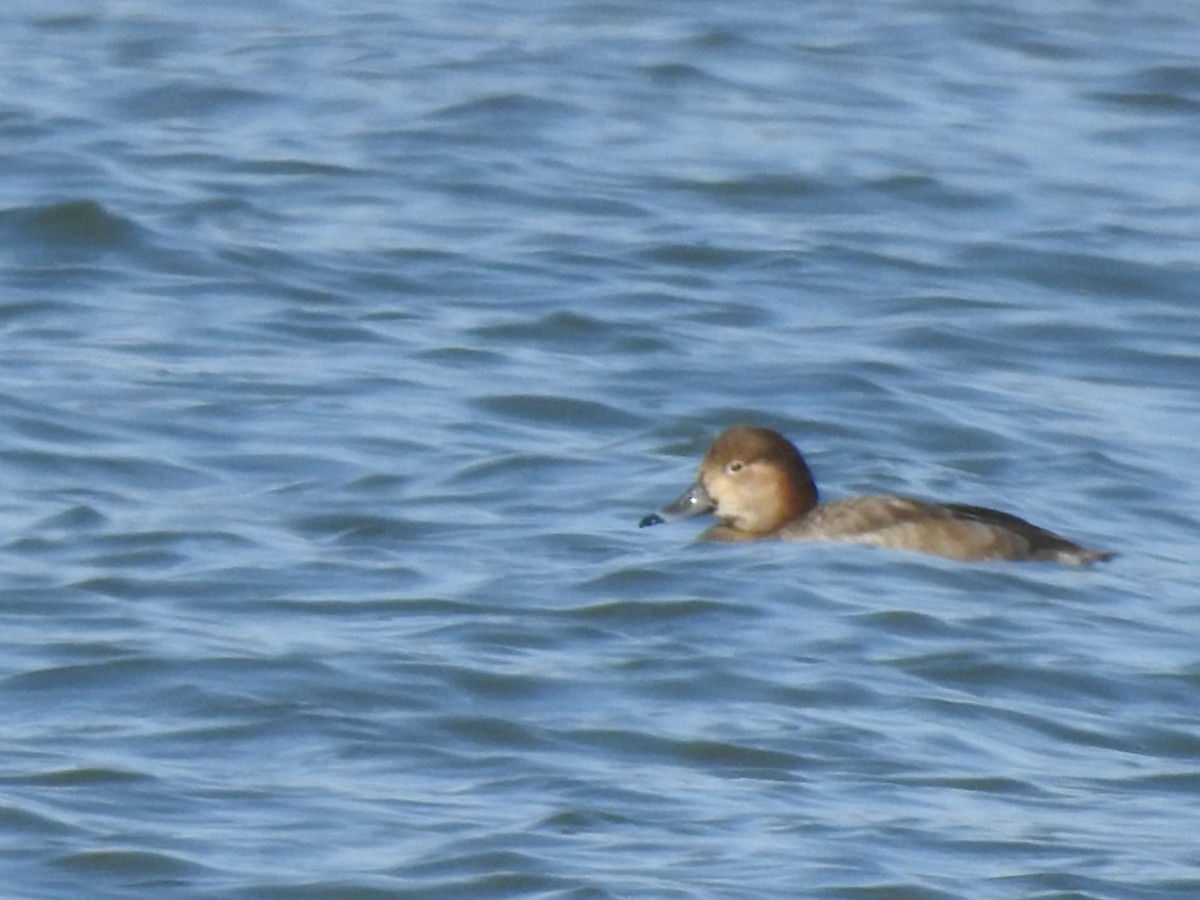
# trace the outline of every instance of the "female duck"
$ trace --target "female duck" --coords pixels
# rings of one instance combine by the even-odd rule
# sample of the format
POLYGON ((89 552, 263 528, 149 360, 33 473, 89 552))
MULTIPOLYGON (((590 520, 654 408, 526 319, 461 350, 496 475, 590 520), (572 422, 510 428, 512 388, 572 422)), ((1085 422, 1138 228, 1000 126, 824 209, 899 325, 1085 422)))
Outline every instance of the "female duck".
POLYGON ((1084 548, 1062 536, 1007 513, 970 505, 931 503, 894 495, 874 495, 821 503, 810 469, 796 447, 782 435, 769 429, 741 426, 724 431, 712 444, 701 463, 696 482, 673 503, 641 520, 640 527, 712 512, 721 522, 704 532, 701 539, 728 542, 770 539, 849 542, 925 553, 960 560, 1045 560, 1081 565, 1110 558, 1113 553, 1084 548))

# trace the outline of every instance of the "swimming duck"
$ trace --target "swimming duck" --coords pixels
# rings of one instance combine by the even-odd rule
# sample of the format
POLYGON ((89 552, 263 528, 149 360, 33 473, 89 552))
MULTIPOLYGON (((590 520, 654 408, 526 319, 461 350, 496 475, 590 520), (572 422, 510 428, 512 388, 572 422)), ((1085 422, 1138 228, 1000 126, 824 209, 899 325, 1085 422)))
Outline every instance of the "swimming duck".
POLYGON ((820 503, 812 473, 798 449, 785 436, 766 428, 740 426, 728 429, 715 439, 700 465, 697 480, 686 492, 659 512, 642 518, 639 528, 712 512, 721 521, 703 533, 700 539, 725 542, 777 539, 796 541, 838 541, 913 551, 964 561, 1015 560, 1047 560, 1079 566, 1113 557, 1110 552, 1085 548, 1056 533, 1034 525, 1014 515, 985 507, 927 502, 896 495, 873 495, 820 503))

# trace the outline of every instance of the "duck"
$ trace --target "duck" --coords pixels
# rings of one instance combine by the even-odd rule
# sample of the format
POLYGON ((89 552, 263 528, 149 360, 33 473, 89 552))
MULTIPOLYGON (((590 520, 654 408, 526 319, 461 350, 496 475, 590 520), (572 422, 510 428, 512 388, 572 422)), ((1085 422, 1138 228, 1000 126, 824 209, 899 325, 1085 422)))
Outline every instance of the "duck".
POLYGON ((980 506, 925 501, 900 495, 878 494, 821 502, 812 472, 800 451, 787 437, 772 429, 743 425, 726 429, 712 443, 701 462, 695 481, 681 496, 658 511, 641 518, 639 528, 712 513, 719 522, 702 533, 701 540, 729 543, 766 540, 809 542, 842 542, 921 553, 961 561, 1047 561, 1080 566, 1111 559, 1115 553, 1084 547, 1061 535, 1003 511, 980 506))

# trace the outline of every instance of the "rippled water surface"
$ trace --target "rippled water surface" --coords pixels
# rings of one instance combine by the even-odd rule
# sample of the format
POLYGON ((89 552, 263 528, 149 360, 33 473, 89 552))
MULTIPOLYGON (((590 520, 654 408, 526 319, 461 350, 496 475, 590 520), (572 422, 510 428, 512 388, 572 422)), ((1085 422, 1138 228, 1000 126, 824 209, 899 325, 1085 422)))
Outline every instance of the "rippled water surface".
POLYGON ((16 898, 785 898, 1194 898, 1200 895, 1200 496, 1196 441, 1200 411, 1200 7, 1188 3, 678 2, 78 2, 12 3, 0 14, 0 478, 0 828, 4 894, 16 898), (827 496, 887 490, 1002 507, 1122 555, 1106 566, 968 565, 848 546, 696 544, 690 523, 638 532, 639 517, 679 492, 715 432, 747 420, 783 430, 806 451, 827 496))

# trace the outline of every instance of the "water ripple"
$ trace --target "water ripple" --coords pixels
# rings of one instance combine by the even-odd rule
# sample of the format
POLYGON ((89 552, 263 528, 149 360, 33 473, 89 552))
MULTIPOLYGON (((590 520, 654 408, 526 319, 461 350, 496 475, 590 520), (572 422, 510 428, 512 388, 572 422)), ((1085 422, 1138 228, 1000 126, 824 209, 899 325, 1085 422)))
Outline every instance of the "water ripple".
POLYGON ((0 308, 1 701, 8 712, 1 803, 7 891, 25 897, 579 897, 1191 898, 1197 895, 1195 544, 1197 535, 1195 186, 1196 14, 1177 7, 900 6, 596 4, 213 4, 175 9, 129 0, 117 16, 56 3, 8 16, 0 41, 7 80, 0 143, 9 171, 0 216, 6 266, 0 308), (972 565, 843 545, 697 545, 698 522, 639 532, 637 519, 680 491, 715 431, 740 420, 776 427, 799 441, 828 497, 884 490, 999 506, 1121 553, 1107 568, 972 565))

